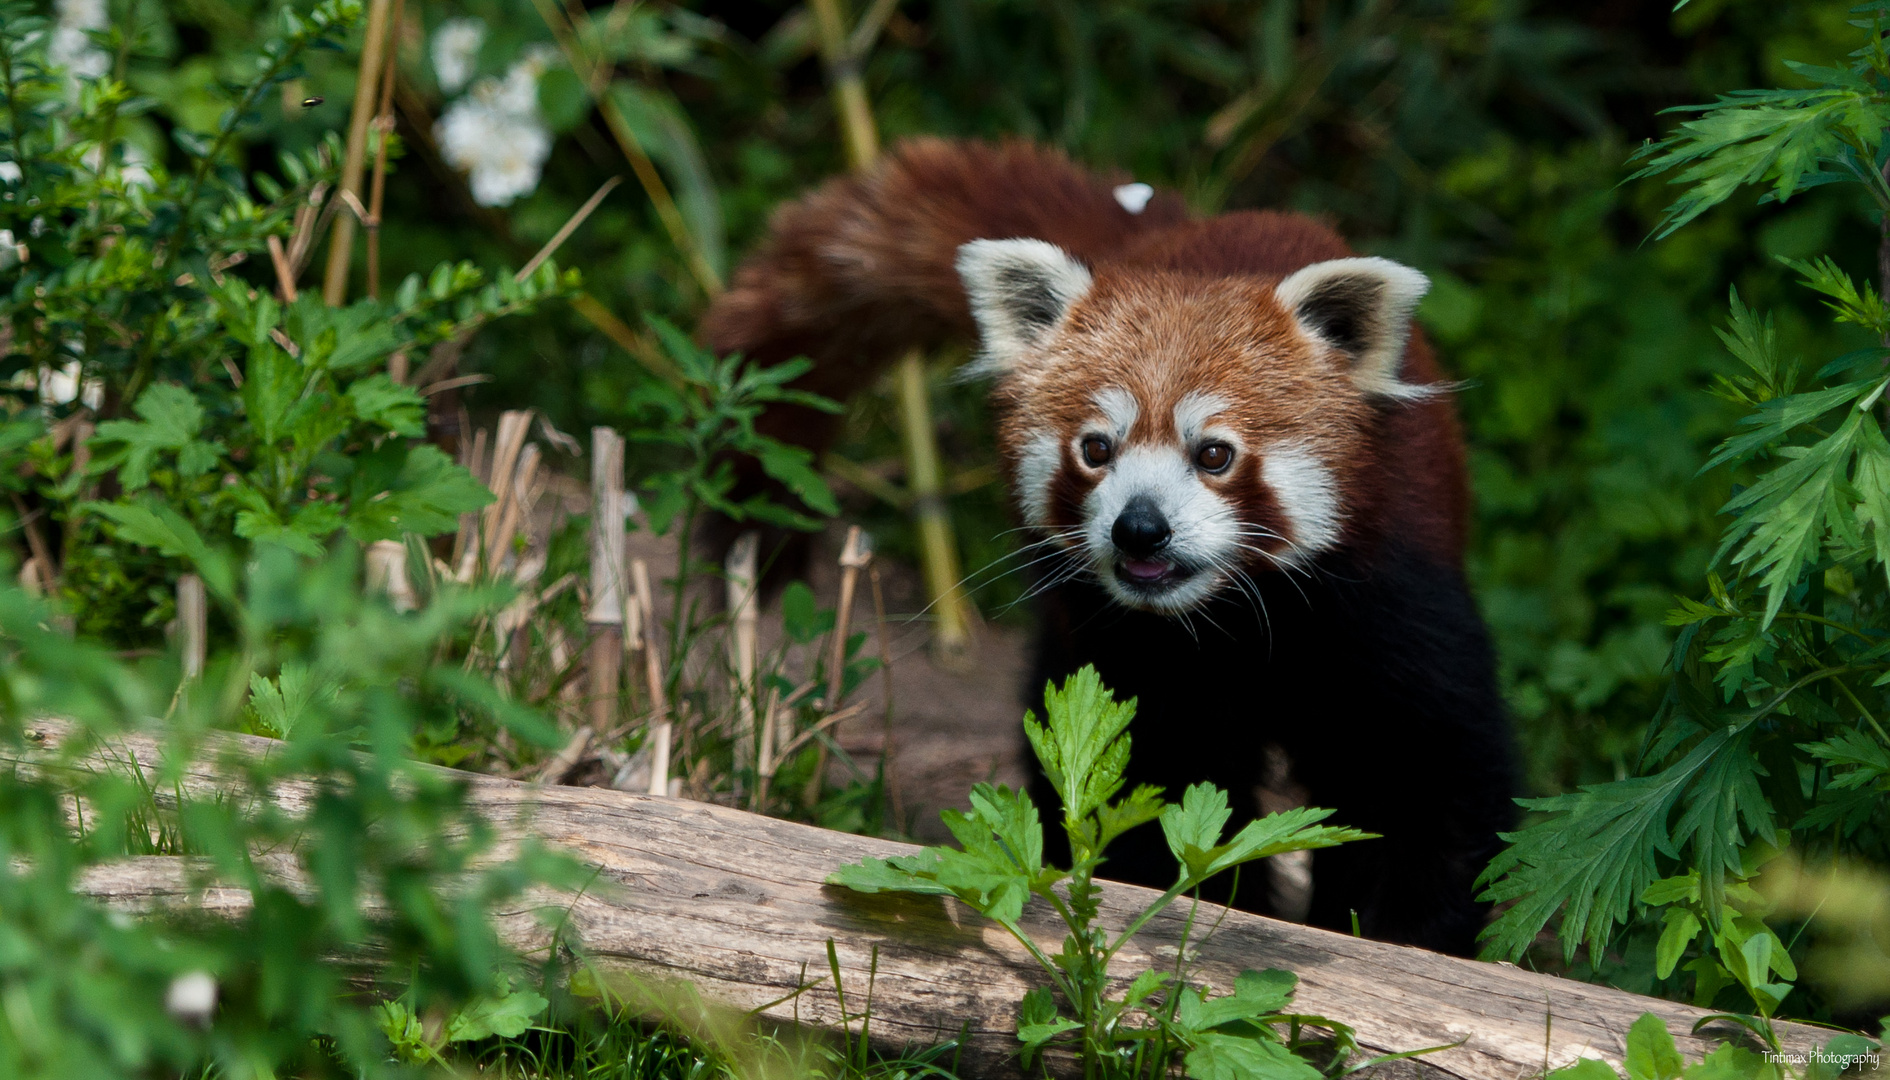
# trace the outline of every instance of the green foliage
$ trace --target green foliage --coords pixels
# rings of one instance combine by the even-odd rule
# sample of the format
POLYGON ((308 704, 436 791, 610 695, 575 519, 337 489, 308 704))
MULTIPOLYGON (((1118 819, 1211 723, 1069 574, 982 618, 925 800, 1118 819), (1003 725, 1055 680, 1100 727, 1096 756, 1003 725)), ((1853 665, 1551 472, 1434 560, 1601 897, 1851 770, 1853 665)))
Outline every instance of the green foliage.
POLYGON ((402 615, 360 592, 358 560, 347 547, 317 564, 277 547, 259 551, 221 607, 241 638, 237 650, 212 659, 203 681, 180 683, 169 658, 131 665, 46 627, 52 612, 14 587, 0 588, 0 744, 9 763, 0 780, 0 986, 18 1019, 0 1029, 0 1072, 19 1077, 128 1077, 213 1064, 226 1075, 386 1074, 386 1044, 371 1007, 345 990, 356 979, 402 983, 408 999, 454 1009, 487 989, 507 955, 486 920, 490 905, 516 899, 528 883, 578 884, 574 866, 528 843, 506 858, 494 852, 495 831, 467 804, 465 782, 407 757, 417 727, 462 710, 484 713, 528 740, 547 737, 542 720, 434 658, 441 639, 502 597, 448 592, 421 614, 402 615), (254 904, 218 922, 159 915, 132 921, 109 915, 76 889, 81 872, 149 852, 160 836, 171 854, 192 854, 194 880, 246 889, 254 904), (295 700, 295 719, 272 755, 239 753, 209 732, 242 726, 250 686, 274 682, 295 700), (156 776, 75 764, 133 733, 156 736, 166 761, 156 776), (207 980, 216 999, 199 1010, 165 1004, 180 979, 207 980), (49 715, 67 718, 55 752, 27 739, 29 719, 49 715), (65 814, 84 806, 82 832, 70 830, 65 814))
POLYGON ((652 472, 642 480, 650 494, 646 504, 654 528, 664 532, 680 514, 686 526, 703 510, 718 512, 739 521, 749 519, 805 530, 819 527, 820 520, 784 507, 762 494, 737 502, 728 497, 737 482, 732 453, 754 457, 765 472, 817 513, 828 516, 839 513, 832 494, 812 465, 812 452, 765 436, 754 429, 754 420, 771 404, 793 405, 834 413, 841 407, 826 399, 787 386, 811 367, 810 361, 800 360, 764 368, 745 363, 739 355, 717 359, 670 324, 653 317, 651 325, 677 369, 678 381, 652 380, 640 385, 628 401, 635 424, 627 438, 644 445, 667 446, 681 452, 681 466, 652 472))
MULTIPOLYGON (((867 860, 838 869, 828 880, 864 893, 899 892, 953 896, 1002 927, 1028 949, 1052 982, 1028 992, 1019 1009, 1018 1032, 1024 1066, 1029 1070, 1046 1049, 1069 1047, 1081 1052, 1087 1076, 1160 1077, 1179 1060, 1186 1075, 1202 1080, 1318 1080, 1322 1073, 1301 1051, 1300 1027, 1309 1024, 1329 1029, 1342 1049, 1350 1047, 1351 1030, 1341 1023, 1287 1012, 1297 978, 1287 971, 1243 971, 1230 994, 1212 998, 1186 980, 1184 971, 1142 971, 1119 997, 1109 995, 1109 961, 1151 918, 1219 873, 1273 854, 1319 848, 1372 836, 1349 828, 1318 825, 1331 811, 1306 809, 1255 820, 1225 844, 1219 841, 1230 813, 1226 793, 1204 783, 1190 788, 1179 805, 1164 804, 1158 790, 1141 786, 1119 801, 1135 701, 1116 702, 1092 668, 1085 667, 1059 687, 1046 687, 1046 721, 1026 713, 1024 729, 1060 797, 1073 860, 1069 870, 1043 864, 1043 835, 1037 809, 1024 793, 980 783, 971 790, 972 813, 947 810, 941 816, 961 848, 931 847, 913 855, 867 860), (1101 890, 1092 878, 1110 841, 1129 828, 1158 819, 1180 866, 1175 884, 1112 938, 1096 924, 1101 890), (1070 930, 1059 953, 1046 956, 1018 923, 1032 895, 1050 904, 1070 930)), ((1349 1050, 1336 1055, 1328 1071, 1345 1070, 1349 1050)))
MULTIPOLYGON (((546 262, 523 280, 454 262, 408 277, 391 299, 330 308, 310 294, 284 304, 237 268, 268 268, 267 241, 288 239, 299 207, 334 181, 333 146, 280 159, 281 180, 261 174, 247 181, 231 157, 264 95, 300 75, 304 53, 334 46, 361 10, 357 3, 329 0, 305 15, 284 9, 281 35, 264 43, 212 134, 176 133, 191 165, 181 170, 129 168, 115 134, 121 121, 155 106, 112 78, 89 84, 73 101, 47 69, 44 24, 16 5, 0 10, 7 158, 21 173, 0 198, 0 227, 25 240, 23 263, 0 302, 0 325, 7 340, 0 375, 12 379, 5 411, 28 446, 28 467, 13 489, 40 505, 59 539, 62 594, 84 628, 130 643, 148 643, 148 630, 115 617, 120 605, 139 594, 164 593, 187 557, 201 561, 207 543, 231 535, 249 543, 234 553, 240 561, 255 547, 278 546, 314 558, 340 533, 360 542, 439 534, 491 499, 480 483, 436 448, 413 441, 425 433, 426 399, 384 373, 391 357, 461 343, 484 325, 571 290, 577 280, 546 262), (101 414, 81 458, 74 426, 101 414), (155 549, 158 561, 139 559, 129 548, 155 549)), ((230 576, 218 571, 210 582, 227 593, 230 576)))
MULTIPOLYGON (((1716 1047, 1697 1062, 1687 1065, 1665 1023, 1655 1013, 1643 1013, 1628 1030, 1623 1066, 1626 1080, 1779 1080, 1787 1076, 1809 1080, 1834 1080, 1861 1058, 1868 1060, 1882 1050, 1879 1041, 1852 1034, 1840 1034, 1802 1061, 1803 1071, 1793 1067, 1769 1029, 1758 1031, 1765 1048, 1763 1054, 1729 1042, 1716 1047)), ((1583 1057, 1571 1064, 1548 1072, 1544 1080, 1622 1080, 1622 1076, 1603 1061, 1583 1057)))
MULTIPOLYGON (((1797 360, 1785 360, 1772 322, 1732 295, 1732 318, 1720 337, 1744 369, 1717 378, 1716 394, 1747 412, 1702 470, 1724 469, 1736 479, 1705 600, 1683 599, 1668 621, 1679 630, 1671 655, 1672 679, 1641 753, 1636 776, 1524 804, 1546 816, 1517 833, 1484 875, 1490 899, 1515 902, 1485 933, 1488 954, 1517 957, 1558 910, 1565 957, 1584 944, 1597 957, 1614 944, 1621 928, 1661 927, 1642 959, 1658 980, 1689 973, 1696 1004, 1711 1005, 1733 992, 1761 1023, 1778 1011, 1799 976, 1785 942, 1764 920, 1771 908, 1744 882, 1788 844, 1804 857, 1890 861, 1890 803, 1884 801, 1890 740, 1881 723, 1890 675, 1890 452, 1881 417, 1890 324, 1877 290, 1855 282, 1829 257, 1786 262, 1825 303, 1834 323, 1862 328, 1875 341, 1825 363, 1807 381, 1797 360)), ((1859 178, 1882 212, 1890 212, 1890 191, 1882 191, 1882 126, 1890 120, 1890 61, 1879 41, 1884 11, 1872 5, 1867 45, 1847 71, 1802 68, 1845 96, 1851 143, 1835 144, 1830 111, 1790 95, 1731 95, 1658 148, 1650 172, 1695 162, 1679 179, 1697 185, 1674 209, 1668 232, 1726 197, 1734 185, 1765 180, 1780 199, 1803 187, 1859 178), (1726 135, 1752 125, 1774 133, 1750 146, 1726 135)))

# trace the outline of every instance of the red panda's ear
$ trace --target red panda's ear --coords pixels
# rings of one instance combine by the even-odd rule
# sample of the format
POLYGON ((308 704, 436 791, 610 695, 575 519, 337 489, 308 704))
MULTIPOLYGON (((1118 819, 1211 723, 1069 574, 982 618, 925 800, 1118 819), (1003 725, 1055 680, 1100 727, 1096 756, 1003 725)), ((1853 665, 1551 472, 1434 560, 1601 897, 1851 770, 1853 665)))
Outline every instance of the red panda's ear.
POLYGON ((1353 359, 1352 379, 1367 394, 1391 397, 1421 397, 1433 392, 1430 388, 1403 383, 1398 376, 1412 312, 1429 287, 1428 278, 1417 270, 1383 258, 1361 257, 1318 262, 1296 271, 1276 286, 1276 296, 1294 315, 1303 330, 1353 359))
POLYGON ((1038 239, 975 240, 959 247, 955 266, 965 287, 982 342, 982 354, 967 373, 1000 375, 1010 372, 1061 322, 1071 306, 1087 293, 1093 281, 1088 268, 1058 247, 1038 239))

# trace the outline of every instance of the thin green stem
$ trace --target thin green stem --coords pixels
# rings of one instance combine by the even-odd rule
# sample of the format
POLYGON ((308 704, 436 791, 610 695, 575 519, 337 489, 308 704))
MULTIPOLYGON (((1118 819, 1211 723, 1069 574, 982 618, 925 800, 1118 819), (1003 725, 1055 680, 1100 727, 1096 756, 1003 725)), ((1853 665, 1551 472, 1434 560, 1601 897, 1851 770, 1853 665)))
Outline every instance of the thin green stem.
POLYGON ((1835 683, 1876 733, 1880 739, 1886 746, 1890 746, 1890 735, 1886 735, 1885 730, 1871 711, 1841 678, 1835 683))

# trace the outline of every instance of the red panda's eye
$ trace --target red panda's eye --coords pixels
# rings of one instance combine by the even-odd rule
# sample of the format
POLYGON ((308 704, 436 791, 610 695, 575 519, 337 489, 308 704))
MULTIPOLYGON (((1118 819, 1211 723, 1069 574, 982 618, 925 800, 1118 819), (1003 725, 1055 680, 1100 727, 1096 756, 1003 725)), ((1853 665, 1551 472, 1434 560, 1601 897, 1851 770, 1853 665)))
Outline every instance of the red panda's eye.
POLYGON ((1200 448, 1196 455, 1196 464, 1205 471, 1212 473, 1219 473, 1228 467, 1233 457, 1233 450, 1228 444, 1216 442, 1208 444, 1200 448))
POLYGON ((1112 456, 1112 447, 1108 439, 1098 436, 1092 436, 1085 439, 1082 445, 1083 456, 1086 463, 1093 467, 1099 467, 1109 462, 1112 456))

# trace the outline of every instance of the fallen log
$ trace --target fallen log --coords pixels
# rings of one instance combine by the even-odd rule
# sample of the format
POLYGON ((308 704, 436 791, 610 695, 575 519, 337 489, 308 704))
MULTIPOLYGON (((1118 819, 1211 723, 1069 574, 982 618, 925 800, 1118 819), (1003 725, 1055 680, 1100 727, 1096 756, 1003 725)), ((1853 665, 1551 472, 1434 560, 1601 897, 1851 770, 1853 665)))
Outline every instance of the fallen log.
MULTIPOLYGON (((898 1047, 964 1037, 967 1076, 1015 1075, 1015 1008, 1025 991, 1046 981, 1021 945, 965 907, 937 897, 862 895, 822 883, 836 867, 862 858, 910 853, 911 845, 838 833, 703 803, 594 788, 544 787, 494 777, 468 776, 472 799, 511 841, 534 835, 598 868, 597 882, 579 896, 550 895, 495 915, 503 939, 526 953, 554 944, 543 910, 558 910, 590 962, 603 971, 694 983, 703 995, 764 1016, 834 1027, 842 1022, 840 1003, 825 976, 831 942, 853 1014, 871 976, 873 1041, 898 1047)), ((1621 1065, 1627 1028, 1645 1011, 1662 1016, 1689 1060, 1736 1033, 1725 1025, 1688 1035, 1705 1011, 1574 981, 1355 938, 1218 908, 1199 917, 1188 945, 1195 978, 1225 990, 1242 969, 1283 968, 1300 976, 1295 1008, 1354 1025, 1365 1052, 1378 1054, 1457 1044, 1396 1067, 1398 1074, 1469 1080, 1518 1080, 1587 1056, 1621 1065)), ((242 890, 204 887, 183 858, 145 857, 93 869, 82 884, 91 895, 131 911, 185 903, 234 916, 248 906, 242 890)), ((1149 965, 1173 967, 1188 913, 1184 902, 1152 921, 1118 957, 1124 979, 1149 965)), ((156 778, 160 750, 153 739, 130 736, 95 756, 98 767, 141 767, 156 778)), ((1119 929, 1155 892, 1112 882, 1105 889, 1102 923, 1119 929)), ((1032 910, 1023 925, 1047 952, 1056 949, 1064 932, 1050 911, 1032 910)), ((186 794, 210 796, 221 784, 212 764, 187 768, 178 786, 186 794)), ((1809 1025, 1779 1024, 1785 1049, 1804 1052, 1829 1038, 1809 1025)), ((37 741, 55 746, 65 728, 49 723, 32 727, 37 741)), ((275 796, 291 812, 308 791, 290 783, 275 796)), ((268 754, 271 740, 230 735, 247 753, 268 754)))

